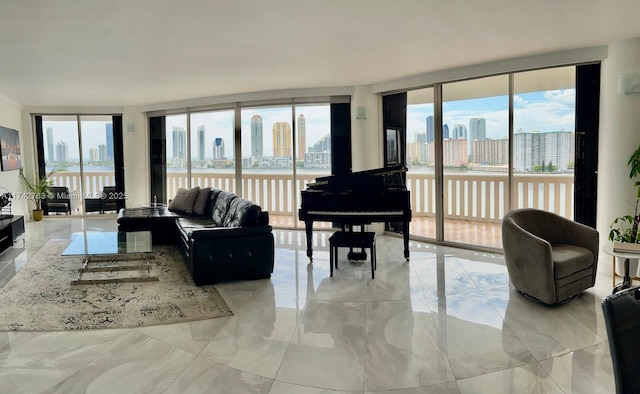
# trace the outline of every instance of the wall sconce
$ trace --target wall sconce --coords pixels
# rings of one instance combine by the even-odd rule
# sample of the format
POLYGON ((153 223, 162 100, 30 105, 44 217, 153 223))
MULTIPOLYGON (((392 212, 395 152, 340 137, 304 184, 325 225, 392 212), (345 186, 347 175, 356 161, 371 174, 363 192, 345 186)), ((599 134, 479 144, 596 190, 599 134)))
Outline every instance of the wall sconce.
POLYGON ((368 115, 368 108, 364 106, 358 106, 356 109, 356 119, 367 119, 368 115))
POLYGON ((636 94, 640 93, 640 73, 635 74, 622 74, 617 77, 617 94, 631 94, 636 93, 636 94))

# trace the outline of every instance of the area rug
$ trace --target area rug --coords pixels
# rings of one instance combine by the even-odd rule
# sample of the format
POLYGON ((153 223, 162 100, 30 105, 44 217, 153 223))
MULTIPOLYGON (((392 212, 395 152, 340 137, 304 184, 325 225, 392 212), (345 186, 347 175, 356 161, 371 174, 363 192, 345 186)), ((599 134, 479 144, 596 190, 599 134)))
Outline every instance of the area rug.
POLYGON ((155 259, 151 259, 151 274, 158 277, 160 281, 77 285, 71 285, 70 281, 77 278, 82 256, 60 256, 70 241, 51 240, 44 245, 0 291, 0 331, 53 331, 137 327, 199 320, 232 315, 231 311, 214 286, 195 286, 179 251, 175 246, 154 246, 155 259))

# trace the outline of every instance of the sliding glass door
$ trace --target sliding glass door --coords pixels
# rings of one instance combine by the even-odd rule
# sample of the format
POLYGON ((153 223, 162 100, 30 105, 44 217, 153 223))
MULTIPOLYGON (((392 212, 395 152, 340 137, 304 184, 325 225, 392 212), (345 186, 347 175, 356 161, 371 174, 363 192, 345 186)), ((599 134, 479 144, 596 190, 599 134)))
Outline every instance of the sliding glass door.
POLYGON ((505 213, 512 209, 528 207, 542 209, 573 219, 574 215, 574 189, 576 94, 576 66, 570 66, 509 74, 448 83, 407 92, 407 131, 406 160, 408 168, 407 185, 411 192, 413 216, 411 234, 418 237, 493 249, 502 249, 501 220, 505 213), (443 207, 438 211, 440 197, 443 207))
POLYGON ((442 140, 444 241, 469 244, 493 248, 502 248, 500 220, 508 208, 509 106, 509 75, 498 76, 446 84, 442 85, 442 140))
MULTIPOLYGON (((104 188, 110 186, 116 187, 115 169, 116 165, 116 152, 113 116, 109 115, 44 115, 35 119, 42 124, 37 129, 41 136, 43 157, 45 161, 39 165, 48 174, 53 172, 51 178, 54 186, 67 188, 70 195, 70 206, 71 214, 82 214, 92 212, 103 213, 102 205, 98 201, 103 198, 104 188)), ((46 214, 63 214, 67 212, 48 212, 45 207, 46 214)))

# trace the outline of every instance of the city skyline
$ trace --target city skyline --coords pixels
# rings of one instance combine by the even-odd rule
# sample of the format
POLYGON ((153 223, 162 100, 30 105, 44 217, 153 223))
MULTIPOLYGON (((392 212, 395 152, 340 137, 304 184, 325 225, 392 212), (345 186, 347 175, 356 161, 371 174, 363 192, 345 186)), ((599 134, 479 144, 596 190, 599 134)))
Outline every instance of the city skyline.
MULTIPOLYGON (((520 130, 524 132, 537 131, 541 132, 562 130, 569 131, 575 131, 575 89, 563 89, 538 92, 514 94, 514 133, 520 130)), ((443 122, 451 131, 455 124, 461 124, 469 128, 469 119, 474 118, 485 118, 486 139, 499 139, 508 137, 508 95, 465 100, 443 102, 443 122)), ((414 137, 415 133, 424 133, 429 131, 427 117, 434 115, 434 107, 432 103, 424 104, 409 104, 407 111, 407 142, 415 142, 414 137)))

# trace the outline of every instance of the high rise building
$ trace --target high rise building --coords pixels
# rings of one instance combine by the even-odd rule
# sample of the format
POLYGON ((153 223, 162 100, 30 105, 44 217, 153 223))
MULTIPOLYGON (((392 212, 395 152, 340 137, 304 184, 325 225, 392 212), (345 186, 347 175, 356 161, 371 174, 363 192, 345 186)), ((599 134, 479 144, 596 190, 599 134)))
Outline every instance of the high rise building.
POLYGON ((550 162, 559 171, 566 171, 569 167, 569 163, 574 161, 575 150, 574 152, 575 135, 573 132, 565 131, 555 131, 553 132, 520 132, 514 134, 514 151, 513 166, 514 170, 519 172, 534 171, 536 166, 548 166, 550 162))
POLYGON ((468 152, 471 153, 472 151, 472 143, 474 140, 483 141, 486 139, 486 122, 485 118, 471 118, 469 121, 468 152))
POLYGON ((477 140, 477 139, 472 142, 472 162, 481 164, 504 165, 508 163, 509 140, 506 138, 493 140, 491 139, 477 140))
POLYGON ((197 129, 197 160, 204 161, 205 159, 205 125, 200 125, 197 129))
POLYGON ((434 117, 429 115, 426 119, 426 143, 430 143, 434 141, 434 117))
POLYGON ((214 139, 213 146, 213 159, 215 160, 219 160, 226 159, 225 153, 224 150, 224 142, 223 138, 218 137, 214 139))
POLYGON ((89 149, 89 161, 92 162, 97 162, 99 157, 98 154, 98 149, 94 147, 93 147, 89 149))
POLYGON ((443 139, 447 139, 450 138, 450 132, 448 124, 444 124, 443 127, 443 139))
POLYGON ((111 123, 106 123, 105 126, 106 148, 106 159, 100 161, 113 161, 114 159, 114 147, 113 124, 111 123))
POLYGON ((291 127, 289 123, 285 122, 277 122, 273 124, 273 146, 274 152, 273 156, 278 157, 291 157, 292 153, 291 148, 291 127))
POLYGON ((99 144, 98 147, 98 161, 103 162, 107 161, 108 159, 108 150, 107 145, 103 144, 99 144))
POLYGON ((423 163, 427 162, 426 157, 427 157, 428 137, 428 132, 426 133, 415 133, 414 136, 416 146, 414 148, 417 154, 415 157, 417 160, 423 163))
POLYGON ((46 158, 52 162, 55 162, 54 146, 53 135, 53 129, 49 126, 46 131, 47 137, 47 155, 49 156, 46 158))
POLYGON ((468 163, 467 146, 466 140, 462 139, 455 140, 447 139, 443 141, 443 165, 448 166, 458 166, 468 163))
POLYGON ((172 131, 173 151, 173 159, 179 159, 186 160, 186 130, 182 127, 178 127, 174 126, 172 131))
POLYGON ((455 124, 453 130, 453 135, 452 139, 455 140, 463 140, 461 139, 467 140, 467 128, 465 125, 459 124, 455 124))
POLYGON ((68 148, 67 144, 63 141, 59 141, 56 145, 55 147, 56 155, 56 161, 62 163, 68 162, 68 148))
POLYGON ((331 142, 330 135, 327 135, 315 142, 313 146, 310 146, 304 156, 305 168, 331 168, 331 142))
POLYGON ((306 149, 306 124, 304 114, 299 114, 296 125, 298 131, 297 136, 297 143, 298 147, 296 157, 297 155, 297 159, 302 159, 305 157, 306 149))
POLYGON ((251 119, 251 156, 254 157, 259 158, 263 156, 263 124, 262 117, 258 115, 254 115, 251 119))

